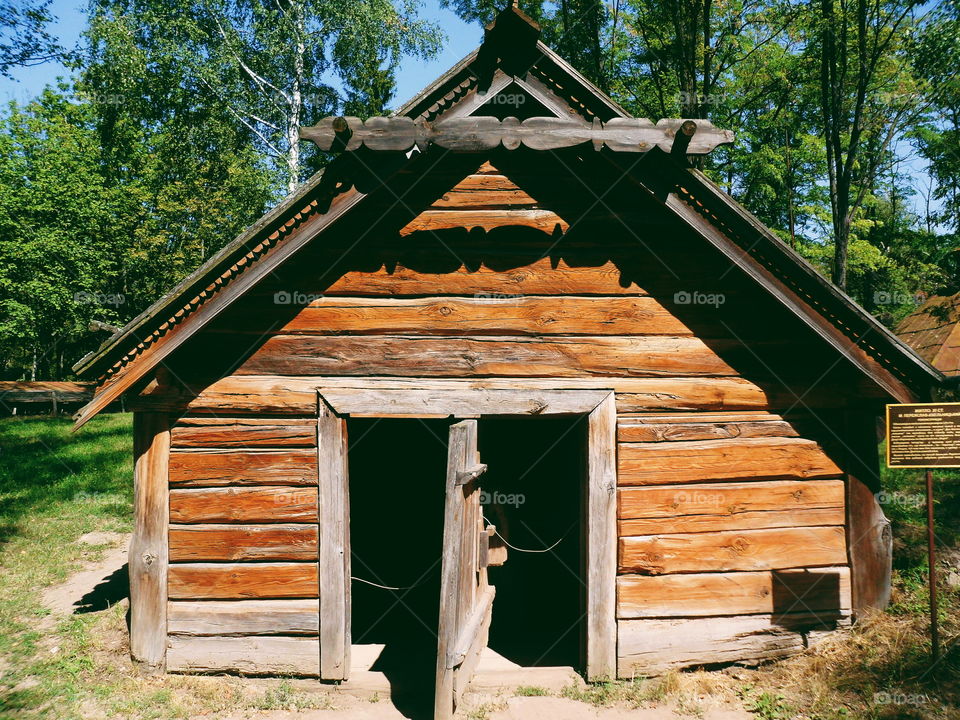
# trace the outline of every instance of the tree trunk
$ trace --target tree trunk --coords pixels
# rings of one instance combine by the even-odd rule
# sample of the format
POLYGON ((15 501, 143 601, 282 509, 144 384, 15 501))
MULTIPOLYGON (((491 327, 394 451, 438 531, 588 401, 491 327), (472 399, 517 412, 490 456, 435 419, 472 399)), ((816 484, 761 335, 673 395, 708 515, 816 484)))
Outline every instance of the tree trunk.
POLYGON ((303 89, 305 81, 305 56, 306 52, 305 39, 305 14, 303 6, 300 2, 294 2, 290 8, 293 15, 296 35, 294 39, 296 50, 294 58, 294 76, 289 98, 289 110, 286 131, 288 145, 287 156, 288 178, 288 192, 293 193, 298 187, 300 183, 300 164, 299 131, 303 109, 303 89))

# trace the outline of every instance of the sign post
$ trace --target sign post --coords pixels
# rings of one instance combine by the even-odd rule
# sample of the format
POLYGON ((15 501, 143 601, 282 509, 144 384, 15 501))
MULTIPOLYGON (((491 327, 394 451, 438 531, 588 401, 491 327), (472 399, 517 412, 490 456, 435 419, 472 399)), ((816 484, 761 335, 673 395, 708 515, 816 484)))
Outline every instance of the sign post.
POLYGON ((960 468, 960 403, 922 403, 918 404, 887 404, 887 444, 887 467, 892 468, 925 468, 928 538, 928 551, 931 645, 932 660, 935 665, 939 659, 938 600, 937 596, 932 467, 949 468, 960 468))

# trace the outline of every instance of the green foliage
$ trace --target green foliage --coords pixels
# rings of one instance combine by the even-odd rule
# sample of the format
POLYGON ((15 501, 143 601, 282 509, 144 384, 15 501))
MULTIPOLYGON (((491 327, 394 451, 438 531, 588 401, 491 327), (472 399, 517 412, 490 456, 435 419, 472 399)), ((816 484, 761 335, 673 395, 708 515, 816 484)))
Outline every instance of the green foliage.
POLYGON ((63 50, 46 28, 53 18, 50 12, 51 0, 0 0, 0 77, 11 77, 12 68, 36 65, 58 56, 63 50))
POLYGON ((91 6, 88 56, 83 62, 85 84, 94 96, 124 100, 102 115, 108 147, 138 123, 186 121, 203 114, 205 133, 193 141, 254 151, 270 167, 275 191, 283 187, 290 191, 323 161, 305 144, 302 158, 297 130, 331 114, 344 112, 365 116, 382 112, 393 93, 396 67, 404 55, 430 57, 439 50, 440 36, 435 26, 417 17, 417 0, 296 0, 280 3, 262 3, 243 0, 133 0, 94 0, 91 6))
POLYGON ((121 256, 109 229, 125 206, 120 192, 107 186, 99 165, 100 152, 97 135, 92 132, 90 106, 70 103, 66 95, 48 89, 38 100, 25 107, 12 106, 0 120, 0 352, 6 377, 61 377, 75 356, 89 320, 116 322, 120 317, 121 289, 108 280, 116 275, 121 256))
POLYGON ((766 692, 761 692, 754 695, 748 695, 748 710, 761 720, 788 720, 796 717, 796 711, 781 694, 766 692))

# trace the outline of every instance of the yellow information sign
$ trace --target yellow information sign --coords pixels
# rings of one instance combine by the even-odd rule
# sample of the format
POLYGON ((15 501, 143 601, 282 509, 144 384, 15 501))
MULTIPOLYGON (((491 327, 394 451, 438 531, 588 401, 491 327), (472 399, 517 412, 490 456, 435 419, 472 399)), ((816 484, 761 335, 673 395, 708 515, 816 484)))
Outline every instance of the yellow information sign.
POLYGON ((886 426, 887 436, 886 451, 888 468, 960 468, 960 403, 920 403, 916 404, 887 404, 886 426))

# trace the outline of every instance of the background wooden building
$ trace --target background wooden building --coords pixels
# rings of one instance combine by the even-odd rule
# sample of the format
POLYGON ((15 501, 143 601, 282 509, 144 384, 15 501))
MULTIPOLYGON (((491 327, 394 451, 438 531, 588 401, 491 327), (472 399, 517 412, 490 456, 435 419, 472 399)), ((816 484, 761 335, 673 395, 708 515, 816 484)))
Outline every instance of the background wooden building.
POLYGON ((136 411, 136 531, 131 551, 131 649, 135 658, 171 671, 234 671, 348 678, 361 609, 357 577, 377 582, 371 568, 380 555, 401 566, 443 565, 429 594, 438 605, 438 716, 449 714, 481 647, 504 626, 523 641, 524 625, 510 620, 525 605, 536 607, 558 639, 572 628, 568 661, 592 679, 660 673, 670 668, 768 659, 800 650, 819 635, 888 600, 890 532, 879 505, 875 421, 885 402, 917 400, 943 378, 776 238, 687 161, 733 139, 703 121, 635 121, 539 41, 537 27, 510 8, 488 30, 484 44, 388 119, 331 119, 303 134, 339 154, 330 166, 76 368, 100 381, 95 399, 77 416, 80 425, 124 393, 136 411), (504 549, 530 517, 574 519, 565 573, 525 581, 520 553, 504 549), (444 458, 417 444, 414 417, 443 437, 444 458), (547 450, 548 476, 523 480, 535 442, 547 450), (523 505, 480 506, 483 491, 531 494, 523 505), (391 431, 377 435, 370 418, 385 418, 391 431))
POLYGON ((912 313, 903 319, 896 327, 897 336, 921 357, 946 376, 960 376, 960 306, 960 293, 950 296, 936 295, 929 297, 912 313))

